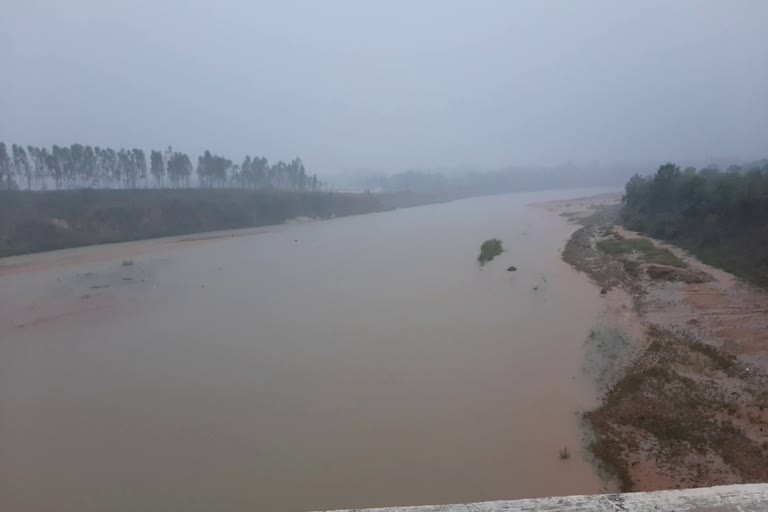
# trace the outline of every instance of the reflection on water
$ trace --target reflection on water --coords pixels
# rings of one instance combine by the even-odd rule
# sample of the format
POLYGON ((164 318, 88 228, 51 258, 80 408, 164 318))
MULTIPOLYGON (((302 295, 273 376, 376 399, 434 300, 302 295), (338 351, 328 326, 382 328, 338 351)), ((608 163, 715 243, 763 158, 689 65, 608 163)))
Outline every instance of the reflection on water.
POLYGON ((584 340, 601 304, 595 287, 560 260, 560 250, 573 227, 544 209, 527 207, 527 203, 575 194, 561 192, 498 196, 313 223, 273 227, 252 235, 180 243, 166 240, 73 250, 31 258, 36 266, 28 271, 6 272, 0 280, 0 509, 17 511, 254 510, 292 511, 349 507, 458 502, 600 491, 601 483, 581 453, 577 412, 593 405, 592 390, 580 373, 584 340), (475 259, 482 240, 501 237, 507 251, 480 270, 475 259), (575 457, 561 462, 557 450, 568 445, 575 457), (120 267, 124 257, 132 257, 134 266, 120 267))

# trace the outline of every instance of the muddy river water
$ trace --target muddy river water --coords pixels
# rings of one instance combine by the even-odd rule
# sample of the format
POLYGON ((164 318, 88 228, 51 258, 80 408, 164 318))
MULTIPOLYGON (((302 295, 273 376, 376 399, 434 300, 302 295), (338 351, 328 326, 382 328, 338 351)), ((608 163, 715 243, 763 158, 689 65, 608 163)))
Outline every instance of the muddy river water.
POLYGON ((92 247, 0 260, 0 511, 288 511, 474 501, 595 492, 604 488, 583 451, 578 412, 594 406, 594 391, 582 371, 584 342, 604 299, 589 281, 560 260, 561 249, 574 227, 558 216, 528 203, 585 195, 586 191, 562 191, 487 197, 361 216, 251 230, 92 247), (507 251, 480 270, 476 260, 481 242, 490 237, 502 238, 507 251), (558 450, 567 445, 573 456, 560 461, 558 450))

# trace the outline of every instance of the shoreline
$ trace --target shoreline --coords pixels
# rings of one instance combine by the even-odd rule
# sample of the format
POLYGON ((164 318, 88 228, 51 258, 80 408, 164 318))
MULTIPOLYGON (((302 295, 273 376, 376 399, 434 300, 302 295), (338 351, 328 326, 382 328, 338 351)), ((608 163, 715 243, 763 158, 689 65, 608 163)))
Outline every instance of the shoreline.
POLYGON ((567 242, 562 255, 564 261, 585 274, 600 288, 606 306, 585 343, 585 370, 597 386, 600 406, 584 414, 590 449, 603 476, 618 479, 621 491, 645 491, 767 481, 768 477, 768 319, 768 294, 719 269, 704 264, 681 249, 629 231, 617 225, 618 201, 599 197, 537 204, 580 225, 567 242), (649 240, 654 256, 662 255, 664 264, 645 259, 636 251, 613 254, 604 249, 612 244, 643 243, 642 238, 649 240))
MULTIPOLYGON (((492 194, 463 196, 402 191, 376 193, 323 191, 309 192, 255 189, 88 189, 45 191, 0 191, 0 267, 15 258, 73 249, 183 237, 185 242, 215 237, 220 233, 256 229, 425 206, 481 197, 545 191, 523 191, 492 194)), ((550 191, 579 190, 567 188, 550 191)))
POLYGON ((201 235, 241 229, 252 229, 311 220, 323 220, 356 215, 382 212, 449 201, 449 198, 406 192, 374 194, 321 191, 296 191, 253 189, 91 189, 48 191, 0 191, 0 261, 9 258, 75 248, 175 237, 197 238, 201 235))

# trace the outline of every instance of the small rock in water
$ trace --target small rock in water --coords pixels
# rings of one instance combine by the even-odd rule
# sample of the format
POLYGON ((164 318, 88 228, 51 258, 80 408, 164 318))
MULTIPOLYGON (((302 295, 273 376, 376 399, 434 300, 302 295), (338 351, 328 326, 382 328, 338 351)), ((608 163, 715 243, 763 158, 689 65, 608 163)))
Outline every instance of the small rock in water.
POLYGON ((131 266, 134 264, 133 260, 129 260, 131 259, 127 260, 124 260, 121 265, 125 267, 126 266, 131 266))
POLYGON ((608 294, 607 293, 608 290, 606 288, 602 288, 600 292, 601 296, 602 295, 608 294))
POLYGON ((508 272, 512 272, 517 270, 518 269, 514 266, 509 266, 507 269, 508 272))

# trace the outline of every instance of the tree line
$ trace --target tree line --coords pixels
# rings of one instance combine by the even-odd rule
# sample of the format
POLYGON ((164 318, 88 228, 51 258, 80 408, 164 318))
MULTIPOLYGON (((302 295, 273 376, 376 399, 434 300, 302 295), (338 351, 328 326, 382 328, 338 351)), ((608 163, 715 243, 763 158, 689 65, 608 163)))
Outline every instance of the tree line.
POLYGON ((692 251, 708 263, 719 266, 762 285, 768 286, 768 158, 744 165, 732 165, 724 171, 713 165, 700 170, 690 167, 683 169, 672 163, 661 165, 654 175, 647 177, 634 175, 626 185, 621 214, 622 223, 630 229, 645 232, 653 236, 674 241, 692 251))
POLYGON ((699 170, 691 166, 683 170, 673 163, 664 164, 650 177, 633 176, 627 183, 622 216, 628 227, 664 238, 674 238, 683 232, 694 228, 698 231, 702 225, 715 227, 729 225, 745 226, 758 224, 763 225, 768 219, 768 161, 760 161, 747 166, 731 165, 724 173, 716 165, 699 170))
POLYGON ((352 177, 352 185, 369 190, 391 192, 407 191, 447 198, 479 196, 493 194, 572 187, 622 185, 636 172, 637 166, 623 163, 609 164, 576 164, 568 163, 552 166, 523 165, 511 166, 495 169, 482 170, 478 168, 454 168, 442 170, 423 170, 413 169, 389 175, 371 172, 352 177))
POLYGON ((195 166, 187 154, 173 150, 170 146, 164 151, 151 150, 148 158, 143 149, 116 149, 78 144, 67 146, 53 145, 50 149, 43 147, 12 145, 9 150, 5 143, 0 142, 0 189, 55 190, 82 188, 182 188, 194 186, 213 188, 233 187, 238 188, 295 190, 319 190, 323 186, 316 176, 308 174, 300 157, 287 163, 282 161, 270 165, 266 157, 248 156, 239 164, 206 150, 198 159, 195 166))

